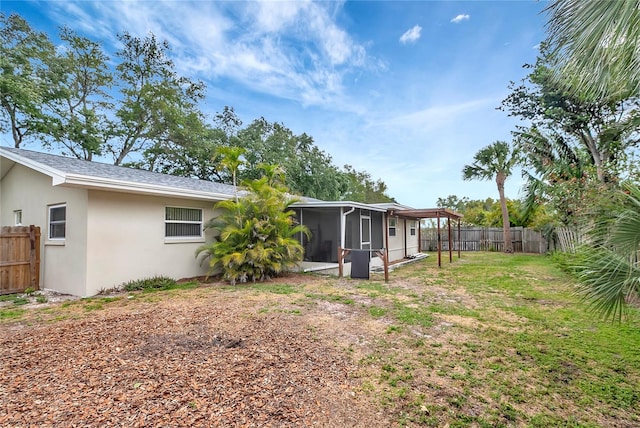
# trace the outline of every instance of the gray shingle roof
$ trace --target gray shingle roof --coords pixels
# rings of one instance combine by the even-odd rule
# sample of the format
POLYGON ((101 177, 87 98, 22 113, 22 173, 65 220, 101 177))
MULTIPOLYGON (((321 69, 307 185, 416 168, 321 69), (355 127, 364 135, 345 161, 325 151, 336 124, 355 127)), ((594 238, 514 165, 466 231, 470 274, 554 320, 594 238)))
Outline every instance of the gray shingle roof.
POLYGON ((192 191, 212 193, 233 196, 234 192, 233 186, 199 179, 175 176, 143 170, 124 167, 108 164, 88 161, 62 156, 15 148, 0 147, 0 155, 5 151, 56 170, 64 174, 71 174, 103 179, 120 181, 126 183, 161 186, 173 189, 183 189, 187 191, 192 191))

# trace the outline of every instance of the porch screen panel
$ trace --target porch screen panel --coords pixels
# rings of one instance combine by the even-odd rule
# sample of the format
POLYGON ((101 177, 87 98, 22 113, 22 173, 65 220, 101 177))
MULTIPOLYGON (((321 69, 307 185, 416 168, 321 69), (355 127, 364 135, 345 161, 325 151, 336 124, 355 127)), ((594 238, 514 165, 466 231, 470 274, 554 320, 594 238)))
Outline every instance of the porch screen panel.
POLYGON ((359 248, 360 244, 360 220, 358 210, 346 217, 346 227, 345 248, 350 249, 359 248))
POLYGON ((371 245, 373 249, 382 249, 384 246, 383 241, 384 243, 384 230, 386 226, 383 223, 383 213, 379 212, 371 211, 371 245))
POLYGON ((319 209, 309 208, 303 209, 302 216, 304 225, 308 228, 311 233, 311 237, 304 242, 305 256, 305 260, 308 261, 330 263, 337 263, 337 249, 339 245, 339 210, 335 209, 319 209))

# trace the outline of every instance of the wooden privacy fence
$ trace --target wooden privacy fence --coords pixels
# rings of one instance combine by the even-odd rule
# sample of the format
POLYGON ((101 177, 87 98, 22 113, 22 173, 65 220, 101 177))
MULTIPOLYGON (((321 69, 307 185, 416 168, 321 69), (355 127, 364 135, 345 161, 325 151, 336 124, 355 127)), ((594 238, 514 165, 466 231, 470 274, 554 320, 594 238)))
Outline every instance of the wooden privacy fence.
POLYGON ((22 292, 28 288, 35 290, 39 289, 40 255, 40 227, 32 226, 1 227, 0 232, 0 294, 9 294, 22 292))
MULTIPOLYGON (((503 251, 504 247, 503 232, 502 228, 488 228, 464 226, 460 228, 460 238, 457 230, 452 228, 453 250, 470 251, 503 251)), ((532 229, 520 227, 511 227, 511 234, 514 250, 515 252, 534 253, 545 253, 548 249, 548 245, 546 240, 541 233, 532 229)), ((421 249, 424 251, 437 251, 437 229, 433 228, 426 228, 421 230, 421 249)), ((449 251, 448 237, 443 235, 441 237, 442 251, 449 251)))
POLYGON ((564 252, 575 253, 577 248, 580 244, 584 243, 585 239, 582 233, 575 229, 564 227, 566 228, 556 228, 555 231, 557 237, 558 243, 558 248, 564 252))

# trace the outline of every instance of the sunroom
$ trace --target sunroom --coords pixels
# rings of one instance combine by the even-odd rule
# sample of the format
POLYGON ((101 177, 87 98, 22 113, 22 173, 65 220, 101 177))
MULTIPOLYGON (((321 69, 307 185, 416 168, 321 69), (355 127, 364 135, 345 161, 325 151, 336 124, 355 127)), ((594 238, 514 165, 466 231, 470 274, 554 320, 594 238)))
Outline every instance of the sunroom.
MULTIPOLYGON (((338 271, 339 248, 353 250, 370 250, 371 266, 382 265, 382 260, 375 254, 375 250, 381 250, 385 248, 386 208, 348 201, 307 201, 293 204, 291 208, 295 211, 298 222, 308 228, 310 232, 310 238, 301 233, 298 238, 305 250, 305 256, 300 268, 305 271, 332 270, 338 271)), ((344 261, 346 270, 345 274, 349 274, 349 267, 351 260, 350 254, 346 254, 344 261)))

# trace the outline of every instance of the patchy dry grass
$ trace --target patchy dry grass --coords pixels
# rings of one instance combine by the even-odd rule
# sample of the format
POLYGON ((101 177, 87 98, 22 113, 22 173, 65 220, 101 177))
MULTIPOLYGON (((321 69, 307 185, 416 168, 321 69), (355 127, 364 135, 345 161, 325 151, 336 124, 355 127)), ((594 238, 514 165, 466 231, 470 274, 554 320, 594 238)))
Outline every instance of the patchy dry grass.
MULTIPOLYGON (((385 414, 395 426, 521 426, 542 427, 553 426, 580 427, 603 426, 630 427, 640 426, 640 312, 632 309, 630 321, 621 325, 600 321, 571 292, 572 282, 544 256, 465 253, 461 259, 437 269, 435 256, 394 271, 388 284, 378 275, 368 281, 295 275, 265 284, 238 285, 208 284, 195 288, 133 293, 73 301, 55 305, 6 305, 0 308, 1 328, 16 331, 39 325, 80 320, 110 311, 138 312, 155 304, 173 305, 177 314, 190 305, 229 309, 239 324, 248 318, 272 316, 292 321, 345 355, 351 363, 358 400, 369 404, 371 414, 385 414)), ((390 421, 373 421, 366 426, 383 426, 390 421)))

